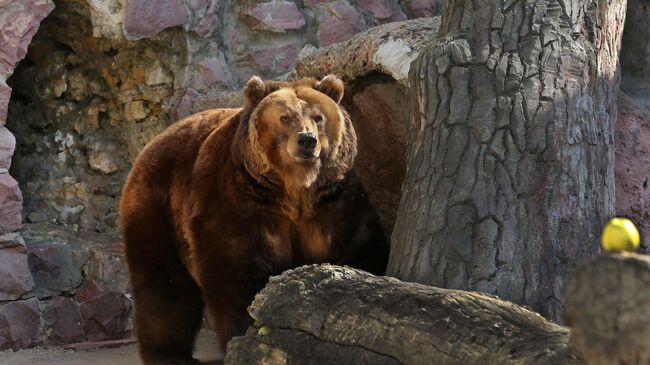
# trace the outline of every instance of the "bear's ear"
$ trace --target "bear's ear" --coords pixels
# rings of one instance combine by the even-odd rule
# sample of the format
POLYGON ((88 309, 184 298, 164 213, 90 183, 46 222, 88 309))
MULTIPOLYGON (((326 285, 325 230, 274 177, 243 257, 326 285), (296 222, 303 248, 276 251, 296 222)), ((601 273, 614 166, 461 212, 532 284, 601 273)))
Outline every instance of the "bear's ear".
POLYGON ((250 105, 253 106, 257 105, 268 93, 268 89, 267 86, 261 78, 257 76, 252 76, 248 81, 244 89, 244 95, 250 105))
POLYGON ((326 76, 322 79, 316 84, 315 89, 327 95, 337 103, 341 102, 344 92, 344 85, 342 81, 336 76, 331 74, 326 76))

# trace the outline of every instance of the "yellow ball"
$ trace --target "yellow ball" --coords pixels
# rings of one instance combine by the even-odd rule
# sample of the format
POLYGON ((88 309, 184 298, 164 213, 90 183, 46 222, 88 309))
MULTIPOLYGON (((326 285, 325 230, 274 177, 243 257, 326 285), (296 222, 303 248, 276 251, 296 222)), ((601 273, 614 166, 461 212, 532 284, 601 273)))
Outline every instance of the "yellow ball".
POLYGON ((258 335, 260 336, 264 336, 268 335, 271 331, 271 329, 267 326, 263 325, 265 326, 260 327, 258 331, 258 335))
POLYGON ((602 233, 601 240, 602 247, 608 252, 627 251, 634 251, 639 247, 640 241, 640 235, 634 223, 630 220, 626 218, 612 218, 605 227, 602 233))

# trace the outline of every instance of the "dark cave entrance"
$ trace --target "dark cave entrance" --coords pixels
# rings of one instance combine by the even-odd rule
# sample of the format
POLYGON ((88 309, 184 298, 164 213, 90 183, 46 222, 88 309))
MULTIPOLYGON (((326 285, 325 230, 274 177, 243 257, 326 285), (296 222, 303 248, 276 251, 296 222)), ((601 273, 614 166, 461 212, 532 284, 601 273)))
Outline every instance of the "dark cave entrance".
POLYGON ((9 105, 6 127, 16 136, 16 147, 10 172, 19 183, 24 198, 23 219, 24 223, 43 223, 63 225, 71 229, 113 233, 117 233, 118 205, 121 189, 132 162, 146 142, 166 127, 170 122, 174 75, 173 64, 178 62, 180 50, 171 48, 174 43, 168 39, 132 41, 94 36, 88 5, 58 0, 55 9, 41 24, 29 47, 27 56, 21 61, 8 81, 13 90, 9 105))

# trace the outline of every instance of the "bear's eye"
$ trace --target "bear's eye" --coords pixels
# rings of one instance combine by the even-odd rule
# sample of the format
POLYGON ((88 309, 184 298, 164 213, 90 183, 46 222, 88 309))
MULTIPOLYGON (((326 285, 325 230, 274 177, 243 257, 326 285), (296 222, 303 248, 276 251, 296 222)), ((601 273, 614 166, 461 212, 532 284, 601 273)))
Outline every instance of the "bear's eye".
POLYGON ((316 123, 321 123, 323 120, 323 116, 321 115, 315 115, 317 116, 313 116, 315 117, 313 118, 316 123))
POLYGON ((290 119, 289 116, 285 115, 281 116, 280 119, 281 123, 285 124, 289 123, 290 119))

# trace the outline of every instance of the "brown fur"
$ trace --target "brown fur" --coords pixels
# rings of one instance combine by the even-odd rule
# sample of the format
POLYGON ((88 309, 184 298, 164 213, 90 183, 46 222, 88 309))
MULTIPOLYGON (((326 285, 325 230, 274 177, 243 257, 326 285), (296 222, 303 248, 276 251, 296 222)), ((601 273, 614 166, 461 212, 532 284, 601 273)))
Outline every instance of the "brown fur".
POLYGON ((343 94, 343 83, 333 75, 320 80, 306 79, 294 82, 272 82, 253 77, 244 90, 247 102, 244 108, 210 110, 193 115, 173 125, 147 145, 137 160, 124 188, 121 204, 121 222, 135 303, 135 325, 142 358, 146 364, 191 364, 193 344, 205 307, 223 347, 232 336, 242 334, 251 322, 246 310, 256 292, 263 288, 269 276, 303 264, 325 262, 350 265, 382 275, 387 261, 388 246, 377 217, 354 174, 350 172, 356 153, 356 136, 348 115, 338 104, 343 94), (294 157, 296 134, 301 131, 310 131, 318 135, 317 157, 307 162, 294 157))

